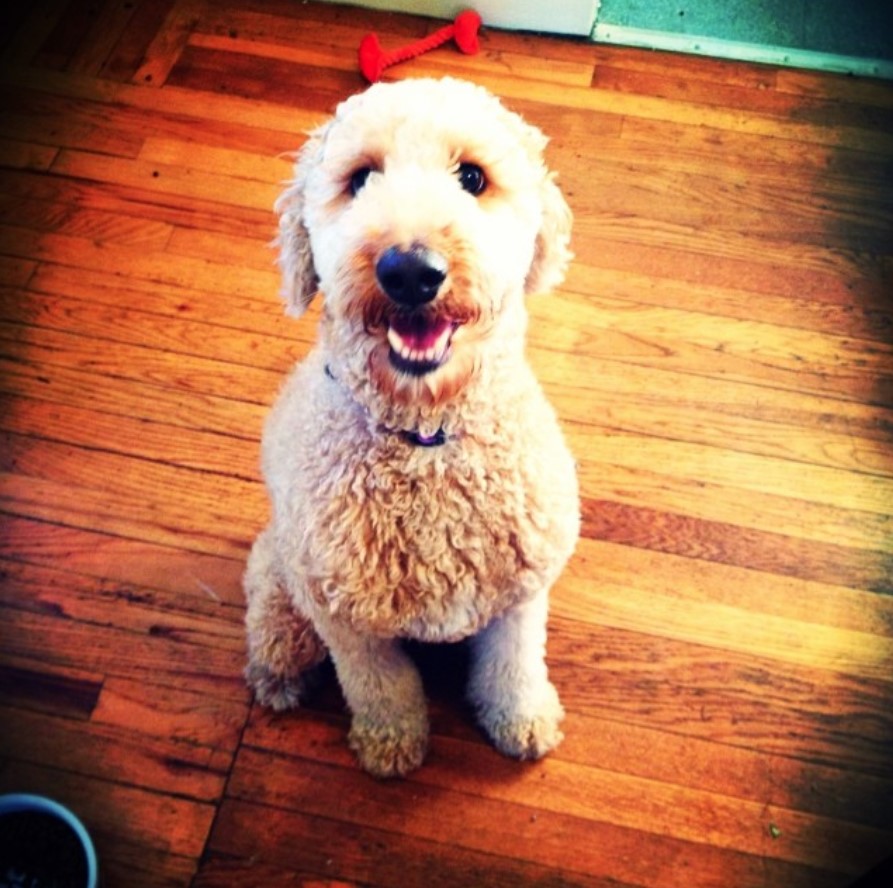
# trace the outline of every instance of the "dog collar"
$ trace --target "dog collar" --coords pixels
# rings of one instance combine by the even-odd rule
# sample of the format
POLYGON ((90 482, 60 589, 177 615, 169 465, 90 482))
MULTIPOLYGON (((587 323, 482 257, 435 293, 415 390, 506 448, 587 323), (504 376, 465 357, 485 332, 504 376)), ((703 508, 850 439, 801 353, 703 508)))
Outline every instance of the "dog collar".
POLYGON ((434 435, 430 436, 423 435, 421 432, 400 431, 400 435, 403 440, 415 446, 426 447, 432 447, 441 446, 445 444, 447 440, 446 432, 441 427, 434 435))
MULTIPOLYGON (((396 431, 388 429, 383 430, 391 434, 397 434, 403 440, 413 446, 423 447, 428 448, 441 446, 447 443, 448 437, 443 428, 439 428, 433 435, 425 435, 418 431, 414 431, 402 430, 396 431)), ((324 371, 327 377, 333 381, 338 382, 329 365, 325 364, 324 371)))

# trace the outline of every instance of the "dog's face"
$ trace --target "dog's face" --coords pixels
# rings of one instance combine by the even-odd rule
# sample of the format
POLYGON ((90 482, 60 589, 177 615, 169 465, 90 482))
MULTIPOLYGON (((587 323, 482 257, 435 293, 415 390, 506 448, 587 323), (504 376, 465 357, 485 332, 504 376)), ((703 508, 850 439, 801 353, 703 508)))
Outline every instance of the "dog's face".
POLYGON ((295 180, 278 201, 284 294, 292 313, 300 314, 319 289, 326 296, 325 316, 336 359, 349 374, 366 376, 380 392, 397 401, 437 403, 457 392, 471 377, 500 325, 523 314, 523 293, 548 288, 561 281, 569 256, 570 211, 542 161, 545 137, 481 88, 456 80, 413 80, 377 85, 340 105, 331 121, 313 134, 298 156, 295 180))

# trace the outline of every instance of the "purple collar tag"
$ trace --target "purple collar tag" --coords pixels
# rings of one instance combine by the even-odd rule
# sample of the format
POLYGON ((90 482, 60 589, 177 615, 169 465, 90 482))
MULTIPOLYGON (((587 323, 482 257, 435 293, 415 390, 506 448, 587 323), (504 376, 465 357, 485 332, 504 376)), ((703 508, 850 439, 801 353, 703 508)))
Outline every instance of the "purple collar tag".
POLYGON ((405 441, 415 446, 430 447, 441 446, 446 443, 447 437, 442 427, 433 436, 427 436, 417 432, 402 431, 401 435, 405 441))

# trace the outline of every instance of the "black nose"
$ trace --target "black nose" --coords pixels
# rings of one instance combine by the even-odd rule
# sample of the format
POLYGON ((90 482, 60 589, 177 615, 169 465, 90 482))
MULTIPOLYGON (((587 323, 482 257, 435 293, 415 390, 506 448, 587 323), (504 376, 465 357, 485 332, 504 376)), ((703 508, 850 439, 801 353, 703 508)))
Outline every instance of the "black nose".
POLYGON ((407 250, 392 246, 384 252, 376 264, 376 276, 383 290, 393 301, 406 306, 416 306, 429 302, 435 298, 447 275, 448 267, 446 259, 438 253, 421 245, 416 245, 407 250))

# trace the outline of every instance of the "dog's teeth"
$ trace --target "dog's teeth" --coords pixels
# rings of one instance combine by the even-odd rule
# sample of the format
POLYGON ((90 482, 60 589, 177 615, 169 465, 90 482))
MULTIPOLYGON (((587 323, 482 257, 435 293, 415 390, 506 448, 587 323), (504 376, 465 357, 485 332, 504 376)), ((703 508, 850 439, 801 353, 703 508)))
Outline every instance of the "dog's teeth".
POLYGON ((387 339, 392 349, 401 357, 406 360, 412 360, 412 353, 409 347, 398 333, 389 327, 387 334, 387 339))
POLYGON ((448 327, 443 332, 431 350, 434 353, 432 359, 441 360, 445 355, 450 343, 451 337, 453 332, 452 328, 448 327))
POLYGON ((387 333, 387 338, 390 345, 397 353, 402 355, 402 353, 404 346, 401 337, 393 329, 389 327, 387 333))
POLYGON ((413 349, 396 330, 389 327, 387 331, 387 339, 390 346, 397 355, 408 362, 419 363, 440 364, 445 358, 450 345, 453 329, 451 325, 442 331, 433 345, 426 349, 413 349))

